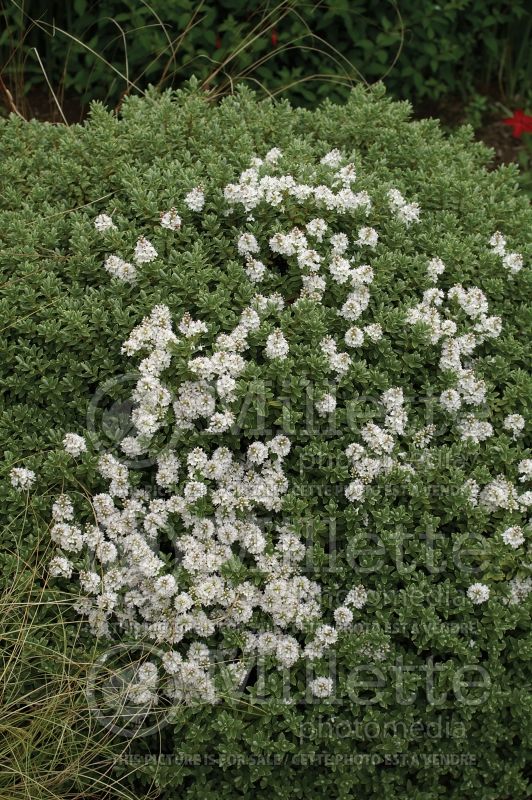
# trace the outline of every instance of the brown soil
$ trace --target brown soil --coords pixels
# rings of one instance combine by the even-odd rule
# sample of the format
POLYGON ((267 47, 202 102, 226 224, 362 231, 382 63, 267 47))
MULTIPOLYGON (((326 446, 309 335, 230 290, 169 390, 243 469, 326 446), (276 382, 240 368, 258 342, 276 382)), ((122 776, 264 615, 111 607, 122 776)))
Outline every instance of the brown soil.
MULTIPOLYGON (((60 123, 64 122, 63 116, 69 124, 82 122, 88 112, 88 108, 83 106, 78 98, 74 96, 57 99, 61 106, 62 115, 52 95, 48 92, 36 88, 29 91, 20 103, 15 104, 18 110, 27 120, 33 119, 55 123, 60 123)), ((4 97, 3 107, 7 106, 8 100, 4 97)), ((8 111, 13 109, 8 107, 8 111)))
MULTIPOLYGON (((522 144, 518 138, 513 137, 511 128, 502 124, 500 116, 494 116, 493 111, 486 113, 481 126, 475 130, 475 138, 494 150, 493 168, 506 163, 516 161, 522 144)), ((427 102, 423 103, 415 109, 415 117, 419 118, 430 117, 438 117, 445 128, 451 129, 466 123, 467 119, 463 99, 455 97, 449 97, 437 102, 427 102)))

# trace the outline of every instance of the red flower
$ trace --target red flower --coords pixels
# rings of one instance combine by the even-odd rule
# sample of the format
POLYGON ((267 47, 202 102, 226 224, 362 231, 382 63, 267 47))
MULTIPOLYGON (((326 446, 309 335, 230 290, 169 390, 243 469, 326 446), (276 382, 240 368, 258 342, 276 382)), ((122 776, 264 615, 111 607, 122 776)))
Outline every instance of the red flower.
POLYGON ((503 119, 501 123, 513 127, 512 133, 514 137, 519 138, 521 137, 523 133, 532 133, 532 116, 524 114, 523 109, 516 109, 512 117, 503 119))
POLYGON ((273 47, 275 47, 277 45, 278 41, 278 35, 276 30, 274 29, 271 34, 271 42, 273 47))

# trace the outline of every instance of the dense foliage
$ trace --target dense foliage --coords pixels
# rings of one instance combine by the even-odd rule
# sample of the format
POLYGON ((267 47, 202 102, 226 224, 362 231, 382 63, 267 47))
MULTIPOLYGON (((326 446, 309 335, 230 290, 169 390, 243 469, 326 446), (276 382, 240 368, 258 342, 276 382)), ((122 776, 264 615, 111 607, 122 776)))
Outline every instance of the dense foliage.
MULTIPOLYGON (((332 651, 317 662, 322 676, 332 667, 336 684, 332 700, 307 696, 307 666, 291 667, 288 676, 269 667, 262 698, 257 673, 250 674, 246 688, 214 705, 182 706, 159 732, 131 744, 143 765, 135 778, 140 796, 155 770, 156 753, 164 753, 157 771, 162 797, 385 797, 524 798, 530 794, 525 771, 531 713, 525 678, 531 649, 526 591, 515 600, 516 579, 526 586, 526 548, 519 532, 502 536, 511 527, 526 530, 524 473, 530 468, 520 419, 529 413, 530 245, 524 240, 532 219, 529 204, 515 192, 516 167, 487 172, 488 152, 464 129, 446 140, 435 121, 409 122, 409 105, 387 101, 380 90, 354 92, 344 107, 326 103, 313 112, 257 101, 244 90, 214 107, 196 90, 126 101, 119 119, 96 104, 86 125, 68 128, 8 119, 0 124, 3 159, 1 204, 2 346, 7 371, 2 382, 1 437, 5 441, 2 510, 8 518, 3 544, 29 560, 37 537, 49 526, 53 498, 65 491, 83 516, 89 496, 106 490, 114 465, 97 466, 101 453, 119 450, 131 412, 130 398, 139 376, 120 348, 156 304, 168 307, 175 329, 186 312, 209 326, 204 355, 212 353, 213 336, 231 332, 256 292, 282 294, 287 307, 251 339, 253 358, 235 387, 243 398, 259 378, 268 381, 262 423, 275 433, 287 430, 292 445, 284 467, 289 486, 281 510, 308 547, 302 570, 321 585, 323 618, 329 622, 350 588, 363 583, 368 595, 332 651), (333 209, 286 203, 280 208, 228 209, 225 188, 274 147, 283 151, 279 169, 316 186, 335 180, 331 167, 355 163, 354 192, 367 192, 373 202, 347 207, 340 224, 333 209), (338 315, 350 291, 341 279, 341 262, 300 301, 302 263, 267 249, 269 238, 317 217, 349 237, 357 310, 338 315), (399 410, 383 392, 401 386, 412 427, 404 449, 415 474, 406 488, 397 465, 384 465, 359 493, 357 459, 347 446, 363 441, 367 424, 399 410), (448 321, 457 320, 467 374, 455 397, 453 371, 442 367, 442 334, 431 341, 419 315, 437 326, 435 285, 445 292, 448 321), (29 524, 21 495, 7 480, 13 467, 35 471, 29 524), (244 231, 256 236, 267 271, 256 286, 256 268, 244 258, 252 240, 239 241, 244 231), (61 443, 68 432, 86 435, 90 451, 74 462, 61 443), (326 390, 338 394, 334 425, 320 402, 326 390), (307 386, 314 386, 318 410, 308 431, 307 386), (478 417, 478 425, 452 416, 458 400, 478 417), (136 280, 123 282, 123 264, 136 252, 136 280), (161 214, 175 206, 182 225, 161 227, 161 214), (358 350, 356 332, 342 340, 353 323, 370 339, 358 350), (353 358, 335 360, 328 334, 353 358), (142 234, 155 246, 157 258, 142 245, 139 259, 138 239, 142 234), (280 327, 289 345, 268 339, 280 327), (201 185, 206 207, 189 194, 201 185), (500 474, 509 484, 491 487, 500 474), (366 328, 381 325, 382 337, 366 328)), ((225 444, 235 450, 257 439, 257 407, 251 402, 240 416, 238 432, 221 431, 225 444)), ((156 492, 154 463, 150 460, 131 469, 133 485, 156 492)), ((167 379, 174 391, 188 373, 186 347, 167 379)), ((161 558, 171 566, 174 552, 161 533, 161 558)), ((9 577, 14 557, 4 557, 4 574, 9 577)), ((387 425, 401 427, 401 413, 387 425)), ((134 631, 122 640, 135 646, 134 631)))
POLYGON ((431 0, 403 0, 399 3, 337 0, 321 3, 248 3, 238 0, 175 3, 168 0, 140 3, 133 0, 76 0, 72 3, 35 0, 19 3, 2 0, 4 24, 0 38, 6 77, 11 76, 14 85, 23 78, 27 86, 45 86, 44 72, 32 47, 37 49, 53 88, 82 95, 85 102, 95 98, 116 102, 128 88, 126 77, 142 89, 150 82, 178 86, 183 79, 193 74, 206 78, 221 64, 225 65, 209 85, 225 83, 228 75, 245 75, 271 92, 288 85, 288 96, 299 103, 310 104, 323 97, 346 98, 350 80, 374 82, 385 77, 392 94, 410 100, 439 97, 445 94, 468 95, 474 87, 497 86, 511 96, 525 92, 530 80, 529 54, 532 15, 526 1, 470 0, 436 3, 431 0), (300 84, 300 79, 318 75, 337 76, 336 86, 322 79, 300 84))

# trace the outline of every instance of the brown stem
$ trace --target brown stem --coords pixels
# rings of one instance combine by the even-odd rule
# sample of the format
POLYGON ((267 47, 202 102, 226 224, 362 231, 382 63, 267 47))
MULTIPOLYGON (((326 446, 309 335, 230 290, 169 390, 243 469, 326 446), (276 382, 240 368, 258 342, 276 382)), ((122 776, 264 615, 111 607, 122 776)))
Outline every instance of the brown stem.
POLYGON ((18 116, 22 119, 25 119, 22 113, 18 109, 15 104, 11 93, 5 83, 0 72, 0 91, 5 97, 7 105, 10 111, 18 116))

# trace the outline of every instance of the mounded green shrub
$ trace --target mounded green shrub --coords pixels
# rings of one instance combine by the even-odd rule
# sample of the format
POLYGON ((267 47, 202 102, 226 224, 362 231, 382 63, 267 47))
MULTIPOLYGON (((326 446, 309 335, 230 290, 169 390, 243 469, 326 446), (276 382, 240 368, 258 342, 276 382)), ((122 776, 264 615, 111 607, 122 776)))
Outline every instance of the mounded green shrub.
MULTIPOLYGON (((238 421, 218 438, 236 452, 286 431, 292 446, 282 465, 289 485, 265 526, 269 548, 276 545, 275 523, 289 523, 308 549, 300 570, 321 586, 320 621, 335 625, 334 611, 355 586, 364 585, 368 602, 352 604, 353 621, 339 630, 336 645, 316 660, 299 660, 285 676, 268 661, 262 698, 257 669, 247 677, 247 687, 215 704, 183 705, 159 733, 134 741, 133 753, 166 755, 156 771, 162 797, 400 797, 528 797, 526 771, 530 707, 526 683, 530 643, 527 586, 526 473, 530 466, 520 419, 529 411, 530 251, 525 243, 532 217, 527 201, 517 194, 515 167, 486 172, 489 154, 465 129, 446 139, 435 121, 409 122, 409 105, 389 102, 380 90, 354 92, 345 107, 326 103, 313 112, 257 101, 244 90, 215 107, 193 90, 126 102, 119 120, 96 104, 86 125, 72 128, 2 120, 2 344, 6 369, 1 424, 5 447, 1 505, 9 523, 3 537, 29 555, 43 528, 50 524, 52 500, 64 491, 72 497, 80 521, 90 521, 89 496, 108 490, 99 456, 110 450, 117 458, 130 408, 118 405, 133 394, 139 358, 126 358, 121 345, 157 304, 168 307, 175 331, 185 312, 208 325, 208 332, 176 346, 175 363, 163 380, 173 393, 191 375, 188 363, 198 343, 210 357, 215 335, 231 332, 257 292, 282 295, 286 307, 250 333, 249 363, 237 378, 238 421), (262 174, 289 174, 310 185, 333 185, 337 169, 354 162, 353 190, 372 197, 343 214, 312 201, 286 198, 279 208, 264 203, 250 212, 224 198, 224 188, 274 147, 283 152, 278 163, 259 167, 262 174), (330 227, 314 247, 322 257, 323 299, 300 296, 302 281, 297 256, 272 251, 269 238, 321 217, 330 227), (103 266, 111 254, 130 261, 139 235, 153 243, 158 258, 138 264, 133 283, 112 278, 103 266), (331 272, 330 233, 347 233, 352 269, 345 283, 331 272), (256 236, 267 271, 259 285, 252 283, 240 237, 245 231, 256 236), (37 476, 29 494, 30 520, 8 476, 13 468, 31 469, 37 476), (362 444, 382 460, 375 477, 363 477, 351 444, 362 444), (330 698, 309 697, 308 682, 333 667, 334 687, 330 698), (74 462, 61 444, 68 431, 86 435, 90 451, 74 462), (338 314, 349 293, 368 285, 369 295, 351 319, 338 314), (370 421, 394 433, 390 451, 371 442, 370 421), (268 337, 281 327, 289 348, 285 358, 277 358, 268 337), (174 206, 182 220, 178 231, 160 227, 160 215, 174 206), (205 194, 205 208, 194 212, 183 200, 198 185, 205 194), (409 418, 403 439, 400 402, 382 393, 400 386, 409 418), (264 407, 250 397, 255 381, 267 383, 264 407), (111 215, 115 228, 102 233, 93 223, 100 213, 111 215), (338 403, 332 415, 315 407, 329 391, 338 403), (364 346, 355 346, 356 335, 343 339, 350 326, 363 328, 364 346), (335 362, 327 335, 351 360, 335 362), (461 336, 460 375, 450 341, 461 336), (441 330, 437 311, 459 327, 441 330), (381 325, 383 337, 373 336, 367 325, 381 325), (452 368, 442 370, 442 351, 452 368), (315 411, 309 430, 308 403, 315 411)), ((153 458, 142 468, 130 469, 132 485, 158 494, 153 458)), ((169 531, 161 529, 157 538, 170 569, 184 579, 169 531)), ((196 430, 172 440, 178 456, 209 440, 196 430)), ((167 418, 148 449, 159 454, 176 431, 167 418)), ((243 647, 238 626, 212 640, 213 646, 243 647)), ((237 581, 258 579, 245 557, 233 564, 237 581)), ((141 793, 156 769, 149 759, 135 779, 141 793)), ((121 640, 134 646, 136 639, 130 631, 121 640)), ((9 575, 12 559, 3 557, 3 570, 9 575)), ((208 516, 213 510, 207 503, 196 512, 208 516)), ((312 638, 299 629, 300 644, 312 638)))

